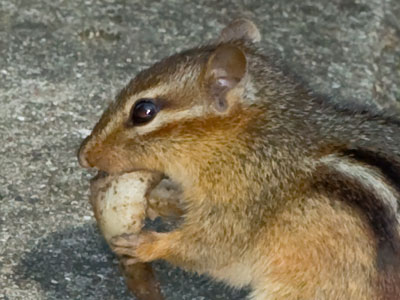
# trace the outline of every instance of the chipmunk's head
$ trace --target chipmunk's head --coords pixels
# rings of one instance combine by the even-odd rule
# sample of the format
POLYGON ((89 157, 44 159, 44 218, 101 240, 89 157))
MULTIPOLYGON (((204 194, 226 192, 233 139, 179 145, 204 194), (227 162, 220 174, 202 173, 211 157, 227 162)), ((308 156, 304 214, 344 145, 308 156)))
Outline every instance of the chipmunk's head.
POLYGON ((240 134, 240 128, 246 124, 249 114, 255 113, 249 109, 243 110, 248 80, 248 59, 246 55, 246 44, 260 40, 260 35, 254 24, 247 20, 241 19, 235 21, 223 30, 217 44, 190 50, 167 58, 137 75, 119 95, 116 100, 103 115, 91 134, 83 143, 79 151, 79 162, 84 167, 93 167, 109 173, 120 173, 140 169, 157 170, 168 173, 174 168, 180 168, 183 174, 201 159, 212 160, 240 134))

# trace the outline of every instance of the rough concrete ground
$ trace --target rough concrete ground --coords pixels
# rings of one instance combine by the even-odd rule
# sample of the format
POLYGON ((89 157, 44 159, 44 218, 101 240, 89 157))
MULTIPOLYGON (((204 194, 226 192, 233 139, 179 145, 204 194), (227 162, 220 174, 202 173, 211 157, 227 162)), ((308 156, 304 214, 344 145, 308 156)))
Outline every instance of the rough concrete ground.
MULTIPOLYGON (((263 34, 263 47, 277 50, 289 64, 318 91, 330 95, 341 101, 357 101, 371 103, 379 108, 397 109, 400 98, 400 2, 396 0, 328 0, 280 1, 268 0, 220 1, 200 0, 196 1, 94 0, 71 1, 53 0, 0 0, 0 194, 0 299, 130 299, 117 270, 115 259, 97 232, 88 202, 88 180, 91 175, 79 168, 75 156, 77 148, 83 137, 87 135, 109 101, 124 84, 141 69, 168 54, 203 43, 216 36, 223 26, 236 16, 247 16, 257 23, 263 34)), ((232 290, 201 277, 188 274, 162 263, 156 263, 158 275, 168 299, 244 299, 246 293, 232 290)))

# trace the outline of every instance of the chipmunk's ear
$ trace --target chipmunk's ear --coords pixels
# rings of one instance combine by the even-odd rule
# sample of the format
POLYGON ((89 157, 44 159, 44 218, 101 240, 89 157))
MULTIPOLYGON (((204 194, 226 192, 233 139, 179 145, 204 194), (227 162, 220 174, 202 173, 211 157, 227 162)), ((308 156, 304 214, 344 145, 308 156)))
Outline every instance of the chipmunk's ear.
POLYGON ((259 31, 255 24, 251 21, 246 19, 236 19, 227 26, 221 32, 218 42, 222 43, 234 40, 238 40, 243 39, 252 42, 258 42, 262 39, 259 31))
POLYGON ((210 96, 213 105, 217 111, 221 112, 226 111, 229 106, 229 102, 227 98, 228 92, 238 86, 245 76, 247 69, 247 60, 243 51, 237 47, 232 45, 221 45, 216 49, 207 62, 205 74, 205 84, 210 96))

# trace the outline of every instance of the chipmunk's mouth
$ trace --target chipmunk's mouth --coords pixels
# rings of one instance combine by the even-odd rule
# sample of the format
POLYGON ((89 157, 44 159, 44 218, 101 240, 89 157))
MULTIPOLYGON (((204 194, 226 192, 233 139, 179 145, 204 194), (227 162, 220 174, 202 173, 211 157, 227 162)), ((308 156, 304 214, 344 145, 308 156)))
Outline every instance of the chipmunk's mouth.
MULTIPOLYGON (((153 219, 158 216, 178 218, 183 215, 184 207, 182 200, 183 193, 181 185, 170 178, 161 172, 149 171, 143 169, 119 174, 112 174, 102 171, 98 171, 97 175, 90 180, 90 188, 92 197, 102 191, 109 189, 112 182, 118 182, 119 177, 123 178, 122 181, 131 180, 131 186, 141 186, 146 185, 145 191, 146 189, 145 195, 149 202, 148 201, 147 217, 153 219)), ((133 196, 136 192, 130 192, 133 196)), ((126 186, 129 191, 131 187, 126 186)))
POLYGON ((111 176, 115 177, 116 176, 120 176, 125 174, 134 173, 140 172, 153 173, 155 179, 159 179, 158 182, 160 181, 167 176, 158 171, 142 169, 137 169, 133 170, 125 172, 118 174, 111 174, 102 170, 98 170, 97 174, 92 178, 90 179, 90 183, 93 183, 97 181, 100 181, 105 178, 111 176))
POLYGON ((91 183, 106 177, 110 175, 106 172, 102 171, 98 171, 96 175, 92 178, 90 180, 91 183))
POLYGON ((120 174, 111 174, 107 172, 100 170, 97 173, 94 177, 90 179, 90 183, 91 187, 97 186, 98 187, 104 185, 112 179, 110 178, 114 178, 128 174, 133 174, 137 173, 137 174, 141 173, 146 174, 145 177, 151 174, 151 180, 148 181, 148 193, 151 193, 152 190, 163 181, 171 182, 167 185, 171 187, 176 187, 181 186, 175 182, 166 175, 158 171, 141 169, 136 169, 128 172, 124 172, 120 174))

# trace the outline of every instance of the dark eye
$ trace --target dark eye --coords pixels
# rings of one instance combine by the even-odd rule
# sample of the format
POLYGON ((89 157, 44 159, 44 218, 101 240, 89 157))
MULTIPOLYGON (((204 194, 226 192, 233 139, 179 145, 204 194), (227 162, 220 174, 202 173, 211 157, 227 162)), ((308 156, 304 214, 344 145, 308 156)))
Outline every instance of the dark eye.
POLYGON ((145 98, 147 99, 141 99, 136 102, 132 110, 131 116, 131 120, 133 123, 133 125, 143 125, 149 122, 155 117, 159 110, 153 99, 149 99, 145 98))

